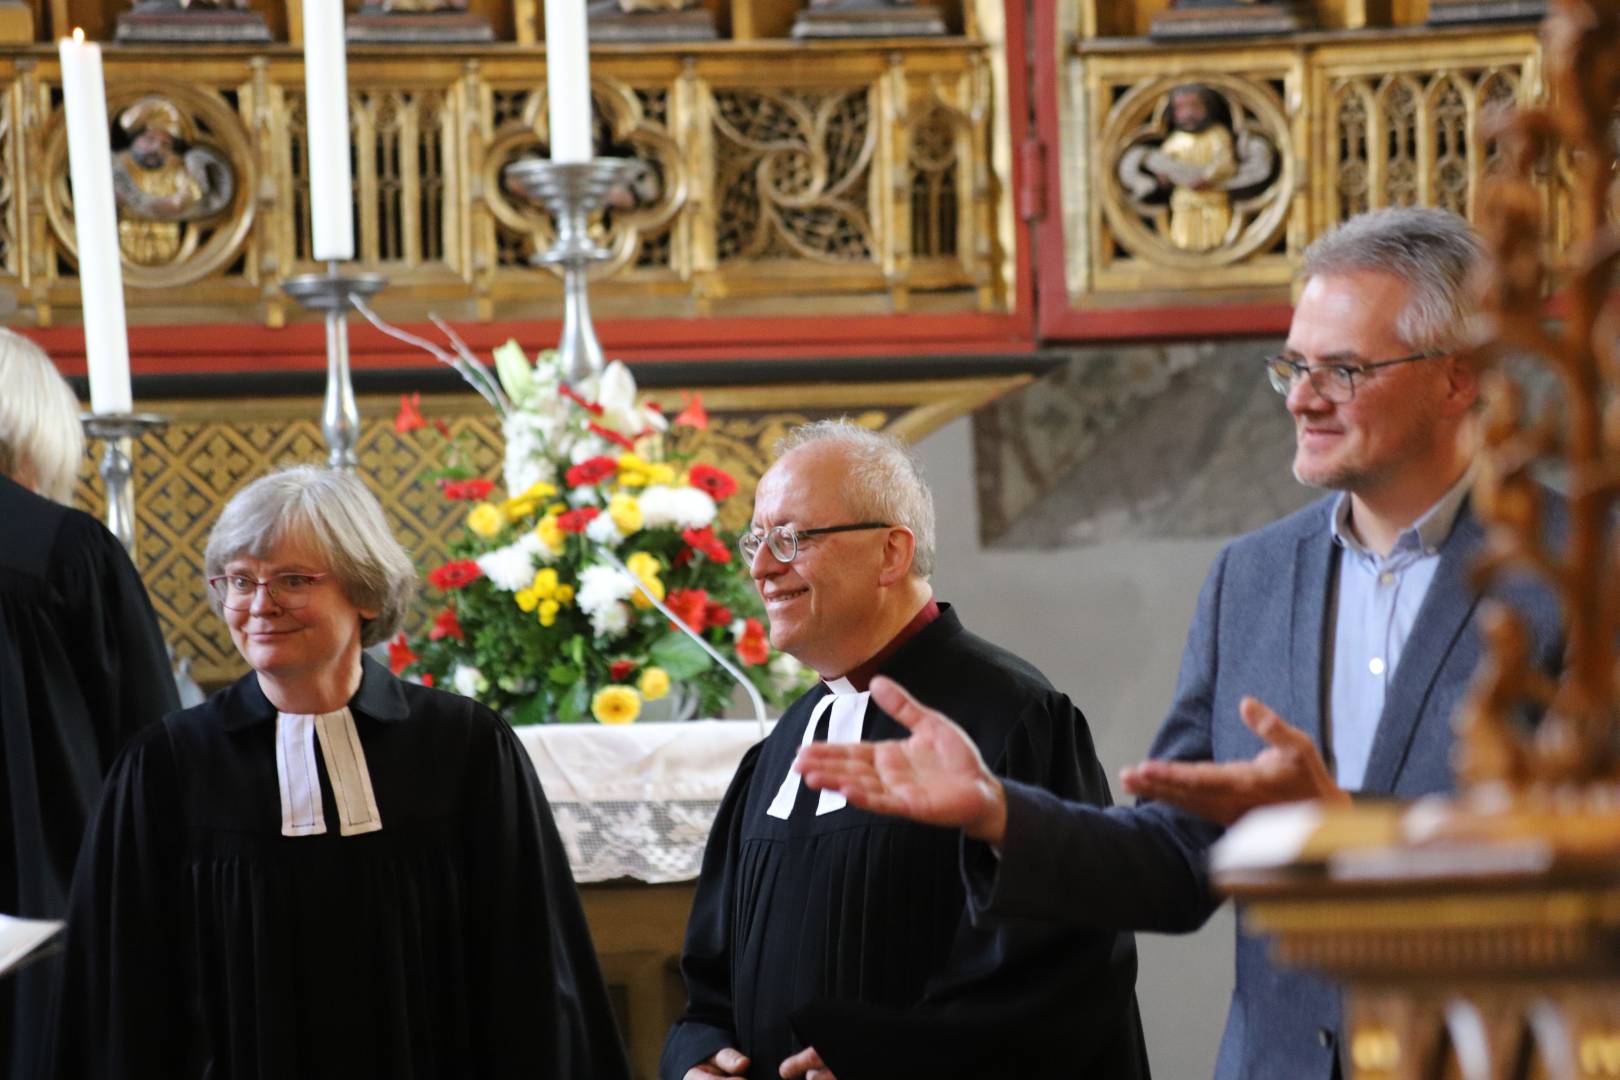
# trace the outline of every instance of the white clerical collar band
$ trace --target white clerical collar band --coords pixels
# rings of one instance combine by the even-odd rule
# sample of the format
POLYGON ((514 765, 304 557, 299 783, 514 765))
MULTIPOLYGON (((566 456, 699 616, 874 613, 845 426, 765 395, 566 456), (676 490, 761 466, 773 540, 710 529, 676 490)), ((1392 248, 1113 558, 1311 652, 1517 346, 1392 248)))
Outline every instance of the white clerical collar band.
MULTIPOLYGON (((857 692, 848 679, 838 678, 824 683, 831 692, 817 702, 807 722, 800 746, 811 744, 822 716, 831 708, 827 741, 831 743, 853 743, 861 740, 870 692, 857 692)), ((802 779, 790 766, 788 772, 766 812, 770 816, 785 820, 792 814, 802 779)), ((842 794, 825 790, 820 793, 816 811, 817 816, 843 809, 847 801, 842 794)))
POLYGON ((317 715, 277 713, 277 764, 282 816, 282 836, 294 837, 325 834, 326 827, 314 750, 317 737, 340 817, 340 834, 346 836, 379 831, 382 826, 364 753, 348 706, 336 711, 317 715))

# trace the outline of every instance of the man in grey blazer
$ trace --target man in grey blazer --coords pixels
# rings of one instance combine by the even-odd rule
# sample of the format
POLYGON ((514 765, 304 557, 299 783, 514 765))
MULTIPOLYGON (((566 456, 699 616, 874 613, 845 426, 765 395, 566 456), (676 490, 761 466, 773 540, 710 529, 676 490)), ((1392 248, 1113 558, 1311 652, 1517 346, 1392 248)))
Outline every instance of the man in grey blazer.
MULTIPOLYGON (((1122 772, 1122 786, 1142 799, 1135 807, 1089 808, 993 776, 947 718, 921 706, 892 681, 873 682, 874 700, 913 732, 904 741, 805 748, 797 764, 810 786, 836 789, 855 805, 964 829, 963 868, 974 919, 1035 918, 1130 930, 1189 932, 1201 926, 1221 902, 1206 877, 1206 851, 1230 823, 1257 806, 1308 798, 1339 804, 1357 795, 1411 797, 1451 790, 1452 719, 1481 655, 1477 597, 1466 578, 1484 533, 1468 507, 1477 373, 1457 356, 1468 313, 1466 283, 1481 253, 1465 222, 1444 210, 1396 209, 1362 214, 1311 246, 1285 350, 1265 367, 1296 423, 1295 476, 1336 494, 1226 546, 1208 574, 1188 636, 1173 703, 1145 762, 1122 772)), ((1340 1000, 1326 981, 1272 964, 1265 942, 1239 928, 1234 995, 1214 1075, 1220 1080, 1328 1080, 1339 1073, 1340 1000)), ((1538 663, 1556 671, 1562 644, 1557 607, 1549 593, 1521 582, 1501 592, 1527 618, 1538 663)))

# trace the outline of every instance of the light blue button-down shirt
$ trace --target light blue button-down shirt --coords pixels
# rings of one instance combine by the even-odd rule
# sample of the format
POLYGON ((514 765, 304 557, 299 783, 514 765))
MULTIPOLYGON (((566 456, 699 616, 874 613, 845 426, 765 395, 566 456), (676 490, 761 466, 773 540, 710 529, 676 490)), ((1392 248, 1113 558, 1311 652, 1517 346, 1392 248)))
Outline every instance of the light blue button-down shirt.
POLYGON ((1338 786, 1350 792, 1361 788, 1387 693, 1406 642, 1438 566, 1439 549, 1449 535, 1473 481, 1471 469, 1432 507, 1398 537, 1390 553, 1382 558, 1362 545, 1350 529, 1350 496, 1341 493, 1332 514, 1332 538, 1340 550, 1333 616, 1335 628, 1330 647, 1331 690, 1326 724, 1338 786))

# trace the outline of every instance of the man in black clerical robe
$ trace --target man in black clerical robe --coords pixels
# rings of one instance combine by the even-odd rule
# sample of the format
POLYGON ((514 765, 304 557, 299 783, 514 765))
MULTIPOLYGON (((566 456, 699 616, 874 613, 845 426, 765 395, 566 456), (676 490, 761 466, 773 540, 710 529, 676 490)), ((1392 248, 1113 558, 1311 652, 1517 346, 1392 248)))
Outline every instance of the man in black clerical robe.
POLYGON ((955 833, 871 815, 803 786, 790 766, 801 742, 901 739, 907 732, 869 701, 868 682, 878 672, 900 680, 926 700, 953 708, 997 771, 1071 799, 1106 805, 1110 794, 1081 713, 1031 665, 967 632, 955 611, 934 601, 927 578, 932 562, 933 508, 915 462, 900 444, 845 422, 811 424, 788 437, 786 453, 759 483, 752 528, 741 544, 770 617, 772 641, 823 677, 790 707, 770 737, 746 755, 721 806, 706 853, 681 963, 690 1001, 667 1039, 660 1072, 664 1080, 728 1076, 830 1080, 907 1077, 1132 1079, 1149 1075, 1133 989, 1137 961, 1131 935, 1026 924, 977 929, 967 919, 955 833))

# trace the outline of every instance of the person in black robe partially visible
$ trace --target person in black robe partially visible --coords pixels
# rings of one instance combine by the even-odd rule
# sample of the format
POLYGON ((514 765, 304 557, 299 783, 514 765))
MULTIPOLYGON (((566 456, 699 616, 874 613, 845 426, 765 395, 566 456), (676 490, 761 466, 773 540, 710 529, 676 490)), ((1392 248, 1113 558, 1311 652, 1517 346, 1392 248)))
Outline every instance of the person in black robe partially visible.
MULTIPOLYGON (((77 399, 46 355, 24 337, 0 329, 0 670, 0 912, 31 918, 61 918, 65 913, 74 864, 106 770, 128 737, 179 705, 157 619, 142 582, 121 543, 95 518, 69 505, 84 453, 77 399)), ((0 1077, 34 1077, 58 962, 47 956, 0 980, 0 1077)))
POLYGON ((790 767, 800 744, 902 738, 907 732, 869 701, 866 686, 877 672, 904 680, 928 700, 950 704, 998 771, 1074 799, 1106 806, 1110 796, 1082 715, 1029 664, 969 633, 953 610, 934 601, 927 578, 932 562, 933 503, 911 456, 898 442, 844 421, 825 421, 797 430, 757 489, 753 528, 740 542, 768 612, 772 642, 823 675, 823 681, 793 704, 769 737, 746 755, 723 802, 706 851, 681 962, 689 1003, 666 1041, 659 1075, 665 1080, 734 1076, 850 1080, 904 1077, 1136 1080, 1149 1074, 1134 992, 1136 955, 1131 935, 1030 925, 980 929, 968 921, 955 832, 874 816, 803 786, 790 767))
POLYGON ((360 650, 393 634, 414 592, 415 574, 370 492, 351 474, 302 466, 264 477, 232 498, 212 532, 204 558, 211 596, 253 672, 198 705, 138 735, 115 765, 82 855, 72 897, 52 1077, 272 1080, 531 1078, 624 1080, 628 1069, 564 851, 526 752, 503 720, 471 699, 399 681, 360 650))

